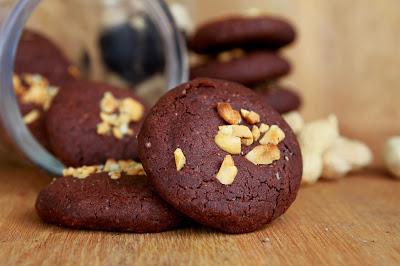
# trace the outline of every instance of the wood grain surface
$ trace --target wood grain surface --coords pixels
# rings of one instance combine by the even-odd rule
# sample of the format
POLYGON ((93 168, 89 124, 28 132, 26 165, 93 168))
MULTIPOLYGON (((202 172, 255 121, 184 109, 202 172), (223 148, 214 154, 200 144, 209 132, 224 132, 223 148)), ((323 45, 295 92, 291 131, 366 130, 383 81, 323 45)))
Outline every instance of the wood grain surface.
POLYGON ((228 235, 194 225, 180 230, 157 234, 131 234, 85 231, 73 231, 42 223, 34 212, 34 203, 38 191, 49 182, 49 178, 31 169, 0 169, 0 265, 280 265, 398 265, 400 261, 400 192, 400 183, 379 174, 367 174, 350 177, 339 182, 323 182, 311 187, 302 187, 297 200, 287 213, 262 230, 253 233, 241 235, 228 235))

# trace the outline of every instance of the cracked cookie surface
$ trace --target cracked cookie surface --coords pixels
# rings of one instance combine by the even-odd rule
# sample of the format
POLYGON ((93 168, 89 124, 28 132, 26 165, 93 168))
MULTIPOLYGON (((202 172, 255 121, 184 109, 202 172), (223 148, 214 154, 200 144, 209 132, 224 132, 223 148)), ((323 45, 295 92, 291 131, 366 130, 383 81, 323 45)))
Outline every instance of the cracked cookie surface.
POLYGON ((100 116, 101 112, 100 103, 106 92, 111 92, 117 99, 126 98, 130 98, 142 102, 139 98, 134 95, 130 90, 115 87, 101 83, 81 80, 67 83, 55 98, 48 112, 46 125, 50 143, 53 153, 67 166, 76 166, 102 164, 110 158, 117 160, 130 159, 137 159, 137 136, 141 127, 143 119, 137 122, 133 122, 129 123, 129 128, 134 133, 125 136, 121 139, 117 139, 112 135, 98 135, 97 128, 102 121, 100 116))
MULTIPOLYGON (((200 223, 230 233, 238 233, 249 232, 259 229, 284 213, 295 199, 300 183, 302 168, 300 149, 294 134, 278 113, 264 103, 256 93, 238 84, 224 81, 203 78, 194 80, 178 87, 167 93, 154 107, 145 121, 139 137, 139 156, 150 181, 161 197, 178 210, 200 223), (232 185, 225 185, 218 181, 216 176, 227 153, 219 148, 213 140, 220 125, 227 125, 219 115, 216 107, 219 102, 229 103, 236 110, 245 109, 257 112, 264 123, 279 126, 287 136, 278 146, 281 154, 280 159, 268 165, 255 165, 243 156, 259 144, 255 143, 249 146, 242 145, 242 154, 232 156, 238 172, 232 185), (182 150, 186 158, 186 163, 181 170, 177 171, 174 158, 174 152, 178 147, 182 150)), ((242 121, 243 125, 251 126, 242 121)))
POLYGON ((36 209, 38 214, 42 220, 48 223, 54 224, 76 229, 86 229, 112 231, 121 231, 141 233, 159 232, 169 230, 178 227, 182 221, 182 216, 163 201, 154 193, 145 176, 129 176, 125 174, 118 180, 112 180, 107 173, 93 174, 85 179, 80 179, 69 176, 58 178, 40 192, 36 202, 36 209))

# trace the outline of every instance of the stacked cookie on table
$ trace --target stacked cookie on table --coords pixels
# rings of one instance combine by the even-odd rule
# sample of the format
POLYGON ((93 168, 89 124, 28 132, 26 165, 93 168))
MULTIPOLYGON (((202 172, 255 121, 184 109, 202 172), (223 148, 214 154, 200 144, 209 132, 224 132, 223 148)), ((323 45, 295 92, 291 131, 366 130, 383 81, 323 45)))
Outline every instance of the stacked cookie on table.
POLYGON ((299 109, 302 101, 298 94, 292 90, 280 85, 279 80, 290 72, 292 65, 280 54, 280 50, 294 41, 296 36, 294 27, 284 19, 266 16, 230 16, 209 22, 198 27, 188 43, 191 50, 201 56, 192 65, 190 73, 191 78, 202 77, 215 78, 237 82, 256 90, 263 100, 282 114, 299 109))
MULTIPOLYGON (((36 203, 37 214, 46 222, 75 229, 107 230, 143 233, 158 232, 177 228, 190 219, 204 225, 229 233, 251 232, 261 228, 284 213, 295 199, 300 185, 302 166, 300 149, 293 131, 278 113, 273 109, 255 92, 237 83, 209 78, 197 78, 170 91, 150 110, 131 90, 115 87, 107 84, 84 80, 68 71, 70 65, 61 60, 54 60, 55 55, 47 51, 40 59, 46 63, 44 69, 26 69, 16 72, 14 79, 15 90, 21 106, 31 104, 33 109, 23 117, 28 126, 40 120, 40 127, 31 129, 33 134, 39 136, 34 130, 40 130, 41 142, 66 166, 61 177, 55 179, 39 193, 36 203), (59 76, 53 76, 55 68, 63 70, 59 76), (40 116, 32 115, 37 108, 40 116)), ((59 49, 52 43, 47 49, 59 49)))

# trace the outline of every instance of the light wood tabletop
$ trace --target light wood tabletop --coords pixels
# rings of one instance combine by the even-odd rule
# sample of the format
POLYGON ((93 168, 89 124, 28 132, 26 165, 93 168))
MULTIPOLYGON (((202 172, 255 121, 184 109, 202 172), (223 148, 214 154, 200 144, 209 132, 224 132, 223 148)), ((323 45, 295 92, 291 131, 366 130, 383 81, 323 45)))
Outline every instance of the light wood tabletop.
POLYGON ((74 231, 42 223, 34 211, 34 204, 38 191, 48 183, 51 179, 31 169, 22 169, 9 168, 0 170, 0 265, 171 265, 339 265, 398 265, 400 261, 400 183, 379 173, 362 174, 350 177, 337 182, 322 182, 310 187, 302 187, 297 200, 287 213, 263 229, 253 233, 240 235, 223 234, 197 225, 192 225, 180 230, 156 234, 132 234, 86 231, 74 231))

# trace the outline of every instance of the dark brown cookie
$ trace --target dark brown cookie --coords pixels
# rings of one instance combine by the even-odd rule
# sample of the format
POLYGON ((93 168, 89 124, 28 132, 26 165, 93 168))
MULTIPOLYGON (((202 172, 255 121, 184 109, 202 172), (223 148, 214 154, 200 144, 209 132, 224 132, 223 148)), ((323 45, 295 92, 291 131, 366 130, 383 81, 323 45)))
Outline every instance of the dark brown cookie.
POLYGON ((18 74, 39 74, 49 79, 50 83, 54 85, 60 86, 67 80, 76 78, 76 70, 62 52, 53 42, 43 35, 37 32, 30 30, 25 30, 22 35, 18 47, 15 60, 14 72, 18 74))
POLYGON ((296 34, 293 26, 286 21, 278 18, 264 16, 254 17, 247 17, 233 16, 210 22, 200 26, 193 36, 190 42, 190 48, 196 52, 201 53, 215 53, 233 48, 254 49, 269 49, 274 50, 289 44, 294 41, 296 34))
MULTIPOLYGON (((88 81, 76 81, 66 84, 54 99, 51 107, 48 112, 46 125, 50 143, 52 150, 57 157, 68 166, 76 166, 101 164, 110 158, 119 160, 122 159, 137 159, 137 137, 143 121, 129 123, 128 129, 132 130, 132 135, 124 135, 122 139, 118 139, 111 131, 108 135, 98 133, 98 128, 102 121, 100 116, 101 112, 100 103, 106 93, 111 92, 114 97, 120 100, 125 98, 129 98, 141 102, 141 100, 133 94, 131 90, 114 87, 106 84, 88 81)), ((144 118, 144 114, 140 117, 144 118)))
POLYGON ((291 89, 275 85, 270 85, 266 90, 260 93, 265 100, 265 102, 275 109, 277 111, 282 114, 297 110, 301 107, 302 101, 300 95, 291 89))
POLYGON ((191 78, 201 77, 216 78, 237 82, 246 85, 250 85, 262 82, 275 80, 289 73, 290 71, 290 64, 283 58, 277 54, 269 52, 254 52, 228 62, 211 61, 199 66, 193 67, 190 72, 191 78))
POLYGON ((131 176, 123 175, 119 180, 112 180, 107 173, 99 173, 90 176, 83 180, 72 177, 62 177, 57 179, 39 193, 36 203, 36 209, 38 214, 42 220, 48 223, 59 225, 75 229, 86 229, 112 231, 122 231, 140 233, 144 233, 159 232, 168 230, 178 227, 182 220, 182 216, 176 211, 170 207, 154 193, 145 176, 131 176))
POLYGON ((20 102, 18 102, 22 116, 25 117, 29 115, 33 112, 37 112, 38 116, 35 120, 27 124, 27 126, 29 129, 31 133, 35 138, 43 147, 49 151, 51 150, 47 134, 46 125, 46 113, 40 106, 33 104, 24 104, 20 102))
POLYGON ((285 212, 295 199, 300 185, 302 166, 301 154, 295 135, 279 114, 261 100, 258 94, 236 83, 203 78, 191 81, 176 88, 166 94, 153 108, 146 119, 139 137, 139 155, 150 181, 161 197, 182 213, 203 224, 230 233, 241 233, 257 230, 285 212), (242 145, 242 152, 238 155, 232 155, 238 173, 231 185, 225 185, 216 178, 225 157, 230 154, 218 147, 214 139, 218 132, 219 126, 226 124, 217 111, 218 102, 230 103, 235 110, 243 108, 259 113, 262 122, 271 125, 277 125, 287 136, 276 147, 281 158, 268 165, 255 165, 244 156, 260 145, 256 142, 250 146, 242 145), (182 169, 178 172, 174 156, 179 147, 187 160, 182 169))

